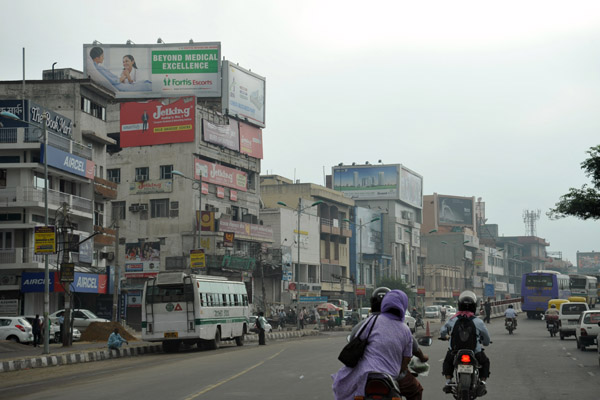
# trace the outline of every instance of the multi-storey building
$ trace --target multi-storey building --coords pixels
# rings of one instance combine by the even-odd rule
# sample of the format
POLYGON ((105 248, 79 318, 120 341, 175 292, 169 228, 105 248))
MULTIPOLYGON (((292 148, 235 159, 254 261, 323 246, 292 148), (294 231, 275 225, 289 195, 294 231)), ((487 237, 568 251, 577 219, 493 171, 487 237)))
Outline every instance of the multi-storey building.
POLYGON ((0 297, 19 301, 18 312, 29 314, 41 313, 43 309, 44 273, 44 257, 34 253, 34 229, 45 224, 45 199, 44 156, 48 166, 48 200, 49 224, 59 228, 58 253, 49 256, 51 285, 50 308, 51 312, 63 306, 63 297, 58 292, 64 290, 59 282, 58 267, 61 262, 76 263, 73 302, 74 307, 89 308, 109 317, 111 297, 108 293, 106 273, 114 240, 114 233, 105 214, 108 202, 116 197, 116 186, 106 180, 106 146, 115 142, 107 136, 106 121, 106 108, 113 98, 112 93, 83 77, 80 71, 66 70, 44 71, 43 80, 0 82, 0 109, 14 114, 26 123, 1 118, 4 127, 0 129, 0 273, 0 297), (46 120, 48 142, 46 152, 41 125, 46 120))
MULTIPOLYGON (((295 242, 291 245, 292 269, 291 280, 286 280, 283 285, 283 290, 288 291, 290 300, 305 297, 324 296, 330 298, 340 298, 352 302, 354 289, 349 268, 350 252, 349 239, 352 234, 349 223, 344 221, 350 219, 354 201, 343 196, 340 192, 312 183, 295 183, 288 179, 274 175, 261 176, 261 197, 266 209, 283 207, 294 211, 295 216, 293 220, 287 220, 292 226, 281 227, 277 241, 287 239, 286 243, 295 242), (310 228, 310 220, 301 214, 308 214, 319 218, 318 232, 306 231, 303 224, 306 220, 310 228), (309 244, 317 239, 319 244, 319 258, 315 259, 314 254, 309 253, 305 260, 303 249, 314 252, 314 247, 309 244), (300 212, 300 227, 296 224, 300 212), (293 237, 282 236, 293 233, 293 237)), ((281 222, 286 222, 284 216, 281 222)), ((282 244, 275 242, 276 246, 282 244)))

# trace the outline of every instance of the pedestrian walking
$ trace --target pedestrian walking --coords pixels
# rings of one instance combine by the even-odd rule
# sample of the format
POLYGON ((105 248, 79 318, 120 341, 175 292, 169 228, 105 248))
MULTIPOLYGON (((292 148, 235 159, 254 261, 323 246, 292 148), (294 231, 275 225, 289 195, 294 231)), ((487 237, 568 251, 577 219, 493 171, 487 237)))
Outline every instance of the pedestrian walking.
POLYGON ((304 329, 304 320, 306 316, 305 306, 303 308, 300 312, 299 316, 298 316, 300 324, 300 329, 304 329))
POLYGON ((33 342, 34 347, 37 347, 38 344, 41 344, 41 340, 42 324, 40 319, 39 314, 36 314, 35 318, 32 324, 33 342))
POLYGON ((257 320, 257 326, 259 330, 259 345, 266 345, 265 330, 266 319, 264 317, 264 312, 261 311, 257 320))
POLYGON ((491 305, 490 298, 488 297, 484 305, 485 315, 484 322, 488 323, 492 322, 490 321, 491 315, 491 305))

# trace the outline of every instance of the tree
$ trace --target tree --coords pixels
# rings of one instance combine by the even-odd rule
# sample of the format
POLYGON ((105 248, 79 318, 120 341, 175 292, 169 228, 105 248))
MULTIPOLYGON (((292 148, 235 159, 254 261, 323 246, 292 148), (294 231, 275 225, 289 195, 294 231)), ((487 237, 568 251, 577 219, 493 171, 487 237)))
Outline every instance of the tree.
POLYGON ((600 219, 600 145, 591 148, 586 152, 590 157, 581 163, 581 168, 585 170, 586 176, 591 178, 592 187, 584 184, 581 189, 571 188, 568 193, 560 197, 560 201, 556 203, 554 207, 547 212, 547 216, 551 219, 558 219, 573 216, 585 220, 591 219, 596 220, 600 219))

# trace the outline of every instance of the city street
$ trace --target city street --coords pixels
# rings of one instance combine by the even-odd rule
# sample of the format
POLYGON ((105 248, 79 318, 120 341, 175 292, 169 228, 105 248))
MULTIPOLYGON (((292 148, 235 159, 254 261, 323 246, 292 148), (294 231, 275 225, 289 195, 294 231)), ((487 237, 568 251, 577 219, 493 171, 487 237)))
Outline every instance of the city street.
MULTIPOLYGON (((242 347, 228 346, 216 351, 199 351, 194 349, 176 354, 159 354, 67 366, 4 373, 0 382, 0 398, 23 399, 57 399, 68 398, 103 399, 109 398, 148 399, 332 399, 330 375, 340 367, 337 354, 345 342, 345 332, 335 332, 313 337, 283 341, 272 341, 262 348, 252 343, 242 347)), ((558 398, 597 399, 600 388, 600 370, 596 348, 591 346, 585 353, 576 349, 574 337, 563 340, 549 337, 542 322, 522 319, 514 335, 509 336, 501 319, 493 320, 489 326, 493 342, 487 351, 492 363, 492 375, 489 382, 487 399, 539 399, 558 398)), ((442 392, 441 364, 447 343, 434 340, 433 345, 424 349, 430 357, 431 373, 420 379, 425 389, 424 399, 452 399, 442 392)), ((433 331, 439 331, 439 323, 429 321, 433 331)))

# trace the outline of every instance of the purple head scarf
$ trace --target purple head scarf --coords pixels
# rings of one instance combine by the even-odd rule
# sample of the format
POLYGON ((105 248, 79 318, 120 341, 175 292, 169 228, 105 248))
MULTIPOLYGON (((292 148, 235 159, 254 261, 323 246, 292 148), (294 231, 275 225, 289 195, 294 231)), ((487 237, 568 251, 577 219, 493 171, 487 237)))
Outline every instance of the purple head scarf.
POLYGON ((392 290, 384 296, 381 307, 381 312, 386 315, 386 317, 404 322, 405 318, 405 313, 408 306, 408 297, 403 291, 395 289, 396 290, 392 290), (400 316, 390 313, 390 309, 398 309, 400 312, 400 316))

